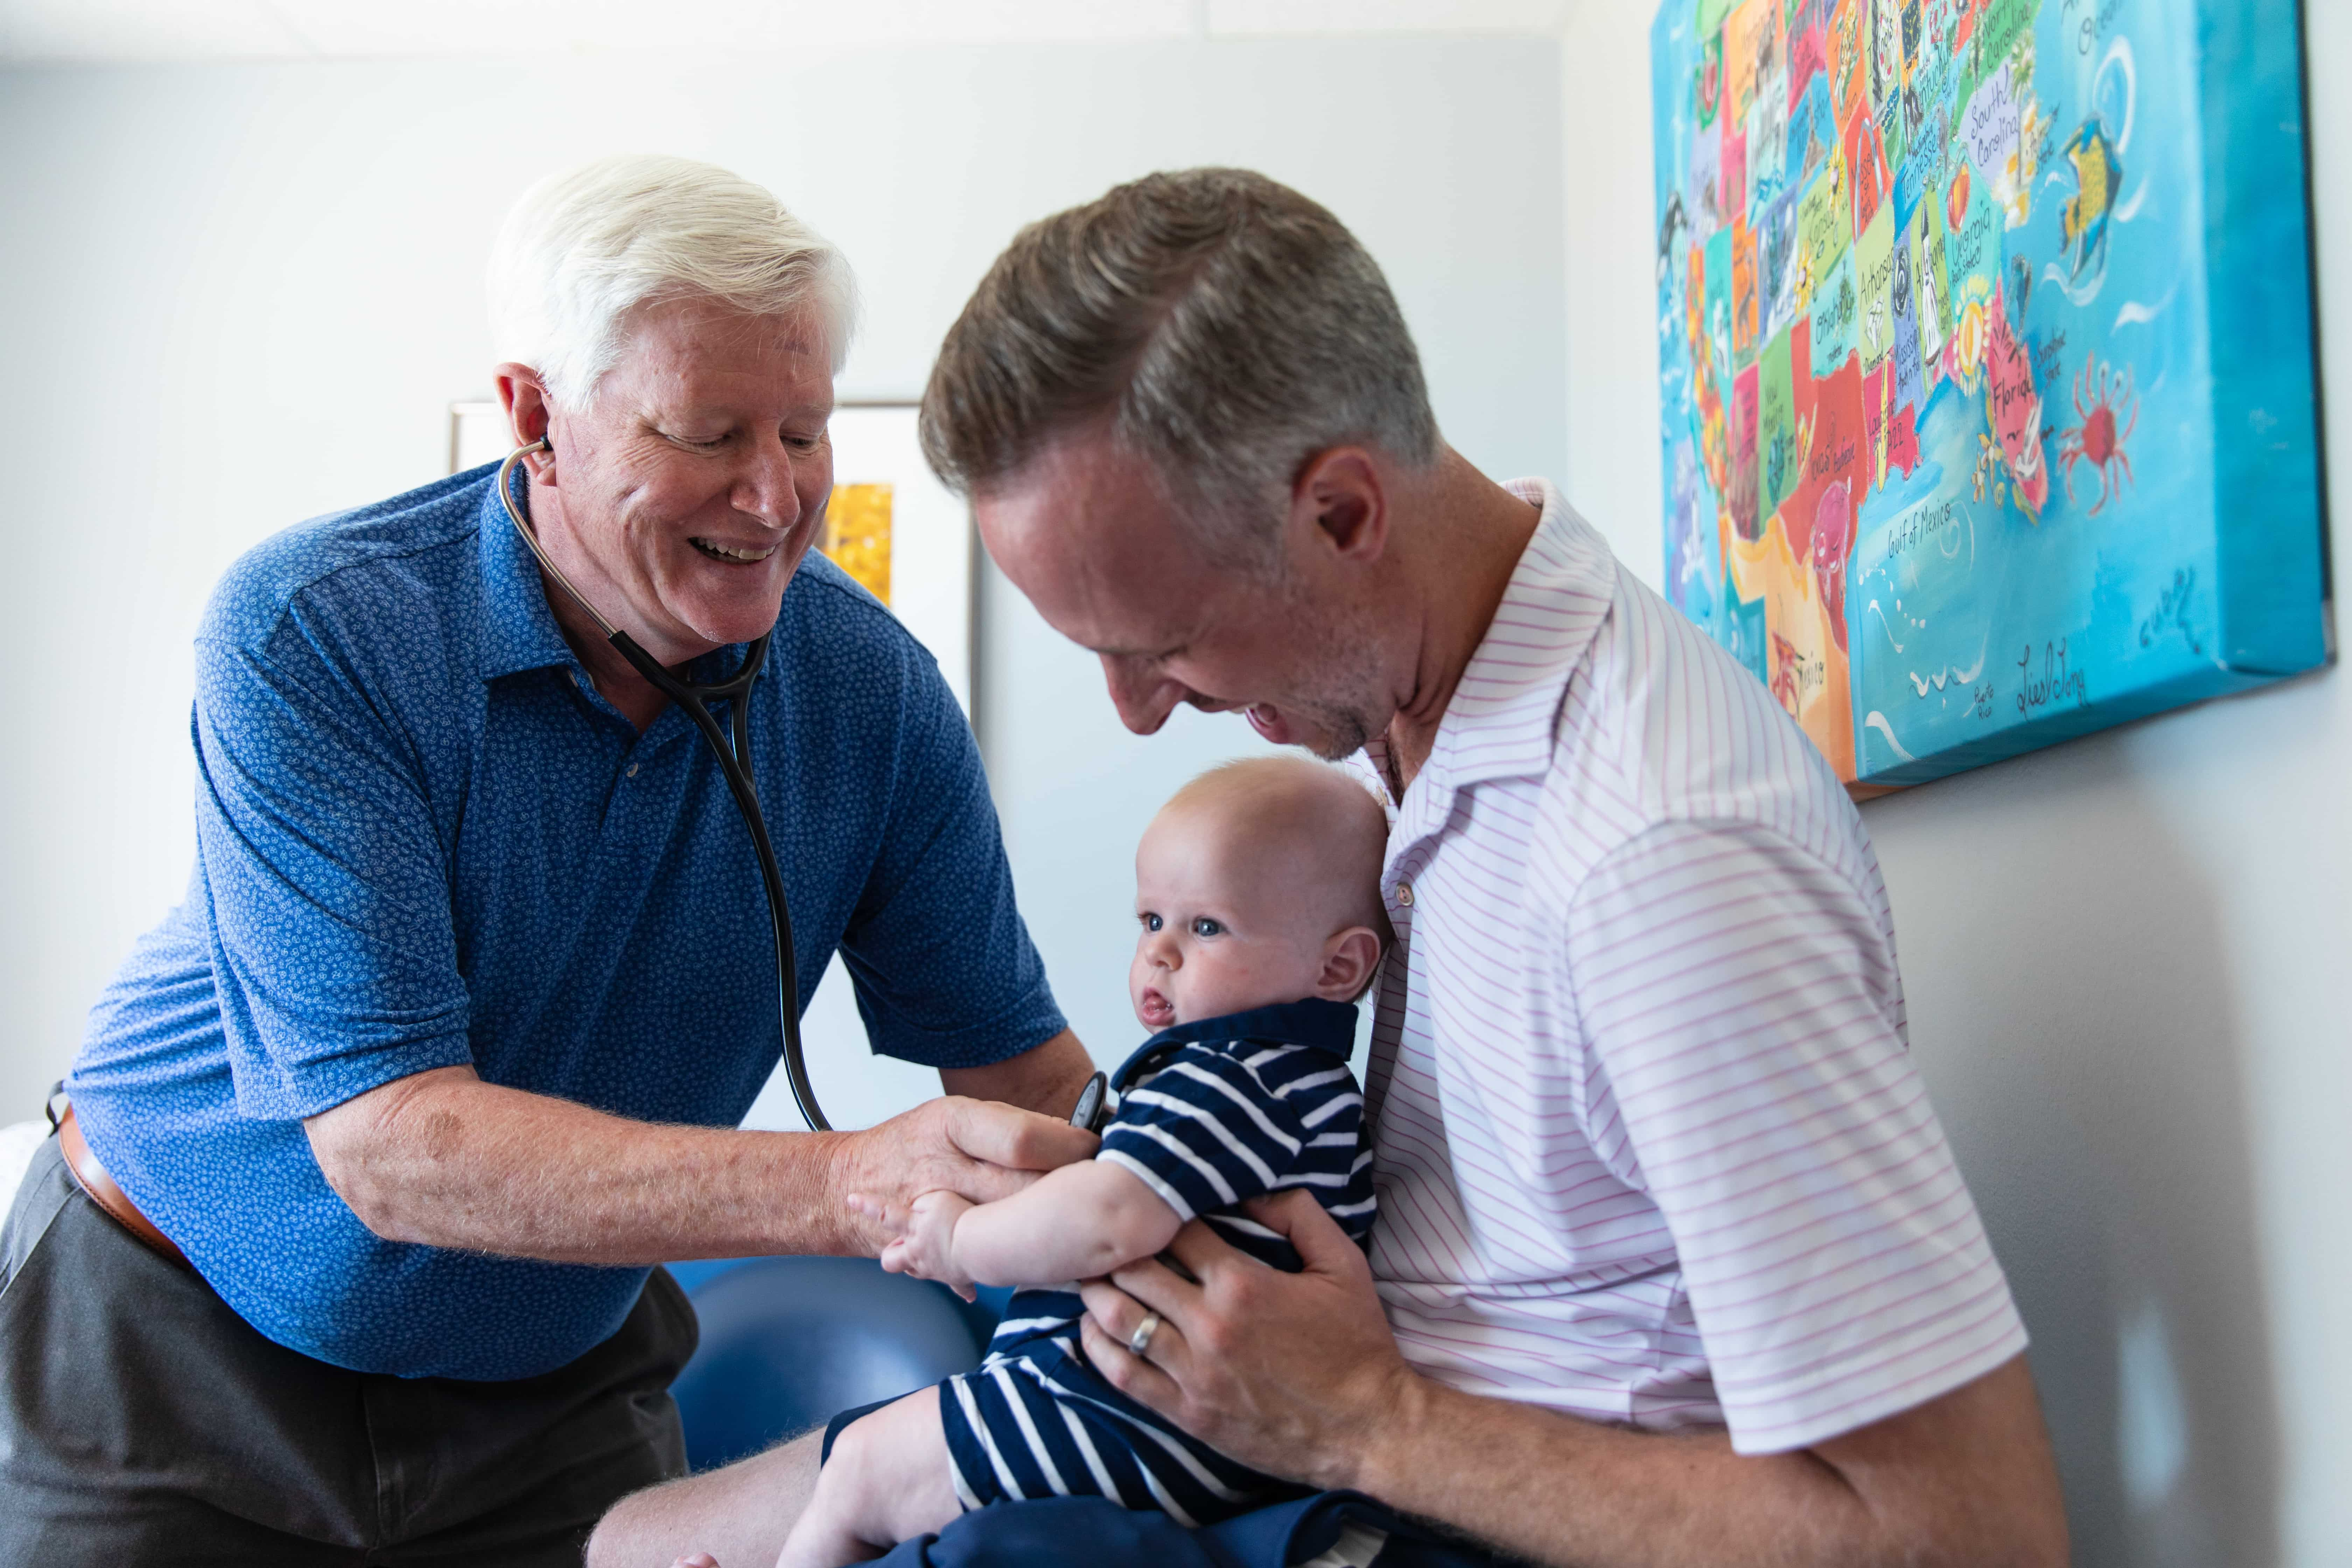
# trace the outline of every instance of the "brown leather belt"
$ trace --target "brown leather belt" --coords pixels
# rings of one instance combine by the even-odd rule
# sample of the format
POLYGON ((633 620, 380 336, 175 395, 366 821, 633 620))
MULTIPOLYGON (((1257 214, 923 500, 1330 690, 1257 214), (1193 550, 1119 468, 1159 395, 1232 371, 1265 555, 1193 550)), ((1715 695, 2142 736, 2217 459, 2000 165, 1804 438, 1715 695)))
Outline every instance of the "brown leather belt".
POLYGON ((73 1107, 68 1103, 57 1122, 62 1157, 74 1179, 89 1199, 149 1248, 181 1268, 192 1268, 175 1244, 134 1205, 90 1149, 79 1130, 73 1107))

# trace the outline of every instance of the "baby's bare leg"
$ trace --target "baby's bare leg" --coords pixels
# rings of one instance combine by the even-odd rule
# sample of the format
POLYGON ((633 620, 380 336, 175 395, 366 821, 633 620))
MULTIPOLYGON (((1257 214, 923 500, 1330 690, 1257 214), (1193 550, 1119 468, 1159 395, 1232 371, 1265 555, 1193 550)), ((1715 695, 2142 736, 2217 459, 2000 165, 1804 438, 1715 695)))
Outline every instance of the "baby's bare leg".
POLYGON ((856 1422, 842 1432, 819 1476, 814 1497, 793 1530, 778 1562, 778 1568, 834 1568, 878 1557, 901 1540, 942 1529, 961 1511, 950 1477, 950 1458, 939 1413, 939 1391, 934 1387, 910 1394, 856 1422))

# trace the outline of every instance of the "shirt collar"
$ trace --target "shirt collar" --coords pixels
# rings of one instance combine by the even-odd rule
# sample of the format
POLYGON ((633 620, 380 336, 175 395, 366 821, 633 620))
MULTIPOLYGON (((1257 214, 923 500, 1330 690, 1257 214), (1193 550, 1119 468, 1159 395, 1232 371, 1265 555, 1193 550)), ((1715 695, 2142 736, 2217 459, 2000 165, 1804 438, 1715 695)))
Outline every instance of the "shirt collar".
POLYGON ((487 681, 521 671, 575 662, 574 654, 563 637, 548 604, 546 588, 537 561, 506 514, 493 479, 485 483, 478 522, 482 604, 478 646, 480 679, 487 681))
POLYGON ((1354 1005, 1311 997, 1296 1002, 1265 1006, 1173 1026, 1154 1035, 1129 1058, 1113 1077, 1113 1087, 1123 1085, 1146 1068, 1150 1058, 1188 1043, 1212 1044, 1244 1039, 1318 1048, 1346 1059, 1353 1051, 1358 1011, 1354 1005))
POLYGON ((1542 510, 1538 522, 1516 567, 1496 613, 1448 702, 1428 762, 1413 781, 1416 790, 1427 780, 1433 792, 1505 778, 1539 776, 1549 769, 1559 711, 1569 679, 1582 660, 1614 600, 1617 565, 1606 542, 1547 480, 1511 480, 1505 489, 1542 510))

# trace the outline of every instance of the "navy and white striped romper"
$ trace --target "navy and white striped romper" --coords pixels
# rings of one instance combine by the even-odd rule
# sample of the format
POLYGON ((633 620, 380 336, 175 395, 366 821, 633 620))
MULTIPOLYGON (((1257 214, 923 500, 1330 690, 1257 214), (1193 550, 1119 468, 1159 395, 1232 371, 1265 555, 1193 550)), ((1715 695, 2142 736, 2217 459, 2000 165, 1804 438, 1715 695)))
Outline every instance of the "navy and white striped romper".
MULTIPOLYGON (((1306 1187, 1359 1245, 1366 1245, 1376 1209, 1360 1089, 1348 1065, 1358 1011, 1352 1005, 1312 999, 1181 1025, 1152 1037, 1113 1079, 1122 1094, 1097 1155, 1135 1173, 1184 1218, 1205 1217, 1229 1242, 1272 1266, 1296 1273, 1302 1262, 1286 1239, 1236 1212, 1244 1199, 1285 1188, 1306 1187)), ((1014 1294, 981 1368, 940 1384, 940 1408, 957 1494, 967 1510, 1006 1499, 1103 1495, 1130 1509, 1157 1508, 1188 1527, 1216 1521, 1299 1489, 1229 1459, 1108 1385, 1087 1362, 1076 1327, 1085 1309, 1072 1284, 1014 1294)))

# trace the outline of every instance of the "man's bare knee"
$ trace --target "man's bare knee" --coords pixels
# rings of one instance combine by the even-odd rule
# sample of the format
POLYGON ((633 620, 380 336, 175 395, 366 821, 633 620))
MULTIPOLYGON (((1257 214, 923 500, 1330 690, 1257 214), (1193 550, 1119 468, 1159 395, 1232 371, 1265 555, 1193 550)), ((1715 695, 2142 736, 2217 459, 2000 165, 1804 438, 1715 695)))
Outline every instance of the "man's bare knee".
POLYGON ((625 1498, 601 1520, 587 1547, 586 1568, 668 1568, 679 1557, 697 1551, 710 1552, 724 1568, 768 1568, 814 1491, 823 1433, 814 1430, 771 1449, 722 1468, 660 1485, 625 1498))

